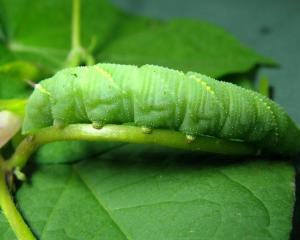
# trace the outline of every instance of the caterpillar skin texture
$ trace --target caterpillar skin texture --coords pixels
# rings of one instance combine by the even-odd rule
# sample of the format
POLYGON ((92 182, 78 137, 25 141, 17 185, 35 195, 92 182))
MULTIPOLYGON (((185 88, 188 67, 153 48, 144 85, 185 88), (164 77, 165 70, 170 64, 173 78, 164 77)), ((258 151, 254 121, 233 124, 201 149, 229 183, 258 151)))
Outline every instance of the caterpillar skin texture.
POLYGON ((148 128, 172 129, 194 137, 206 135, 222 139, 242 141, 253 144, 258 148, 269 152, 292 155, 298 153, 300 148, 300 132, 298 127, 288 116, 284 110, 271 100, 257 93, 232 84, 215 80, 207 76, 193 72, 186 73, 157 66, 147 65, 140 67, 128 65, 106 64, 98 64, 93 66, 69 68, 59 72, 51 78, 42 81, 35 89, 28 102, 23 127, 23 134, 32 133, 39 129, 53 125, 59 125, 63 126, 74 123, 93 123, 99 126, 106 124, 120 124, 129 123, 148 128))

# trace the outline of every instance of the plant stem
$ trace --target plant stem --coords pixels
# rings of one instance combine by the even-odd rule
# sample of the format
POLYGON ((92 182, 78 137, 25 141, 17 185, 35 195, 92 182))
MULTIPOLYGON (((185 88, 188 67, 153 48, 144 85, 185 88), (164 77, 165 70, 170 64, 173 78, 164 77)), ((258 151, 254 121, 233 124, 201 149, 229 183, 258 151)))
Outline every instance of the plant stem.
POLYGON ((73 0, 72 3, 72 49, 76 49, 81 48, 80 37, 80 0, 73 0))
MULTIPOLYGON (((11 227, 19 240, 32 240, 36 239, 18 211, 14 203, 9 191, 7 187, 4 169, 0 168, 0 206, 11 227)), ((1 164, 3 163, 1 160, 1 164)))
POLYGON ((258 89, 259 93, 260 93, 265 96, 270 98, 270 90, 269 81, 267 77, 265 76, 261 77, 259 80, 259 84, 258 89))
POLYGON ((141 127, 122 125, 106 125, 100 129, 93 128, 91 124, 73 124, 61 129, 53 127, 50 127, 41 129, 33 135, 26 137, 17 148, 14 154, 9 161, 6 162, 6 167, 9 171, 15 167, 23 168, 30 156, 39 145, 56 141, 75 140, 98 141, 113 141, 130 143, 151 144, 156 144, 169 147, 197 151, 229 155, 252 155, 256 154, 257 150, 249 144, 236 141, 224 140, 207 136, 196 137, 196 139, 189 143, 185 134, 171 130, 154 129, 151 133, 147 134, 143 132, 141 127))
POLYGON ((68 56, 66 63, 65 62, 66 67, 74 67, 82 64, 89 65, 93 65, 95 62, 94 58, 86 49, 82 47, 81 42, 81 0, 72 0, 72 25, 71 32, 72 30, 71 39, 71 49, 68 56))

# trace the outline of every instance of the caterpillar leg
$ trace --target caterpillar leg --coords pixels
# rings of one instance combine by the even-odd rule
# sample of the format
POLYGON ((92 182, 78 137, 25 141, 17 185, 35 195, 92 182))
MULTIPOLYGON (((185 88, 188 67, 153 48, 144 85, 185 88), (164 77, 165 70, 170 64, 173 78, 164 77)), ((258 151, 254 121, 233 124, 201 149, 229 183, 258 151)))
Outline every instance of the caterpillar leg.
POLYGON ((142 128, 141 128, 143 133, 145 134, 149 134, 152 133, 152 129, 148 127, 143 126, 142 128))
POLYGON ((63 128, 67 125, 63 120, 59 119, 54 119, 53 123, 53 127, 58 129, 62 129, 63 128))
POLYGON ((195 142, 196 137, 192 135, 186 135, 187 143, 189 144, 193 142, 194 140, 195 142))
POLYGON ((100 129, 103 128, 104 124, 105 126, 104 122, 100 121, 96 121, 92 122, 92 127, 96 129, 100 129))

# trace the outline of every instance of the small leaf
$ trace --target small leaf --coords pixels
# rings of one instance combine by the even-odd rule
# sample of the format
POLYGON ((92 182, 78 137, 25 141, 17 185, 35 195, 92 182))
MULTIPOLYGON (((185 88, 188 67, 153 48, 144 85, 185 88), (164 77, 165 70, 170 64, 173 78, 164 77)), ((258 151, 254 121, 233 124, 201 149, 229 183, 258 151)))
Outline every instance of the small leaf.
POLYGON ((0 114, 0 148, 1 148, 11 139, 12 139, 15 134, 20 130, 22 121, 21 120, 19 117, 12 113, 7 111, 1 111, 0 114))

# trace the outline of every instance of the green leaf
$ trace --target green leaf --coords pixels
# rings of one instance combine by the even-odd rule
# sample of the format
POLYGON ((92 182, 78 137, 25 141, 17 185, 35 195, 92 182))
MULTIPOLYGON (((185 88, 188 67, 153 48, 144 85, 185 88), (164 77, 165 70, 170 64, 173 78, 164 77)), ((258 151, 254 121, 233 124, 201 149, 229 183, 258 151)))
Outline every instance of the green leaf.
POLYGON ((0 72, 0 99, 17 98, 24 98, 28 97, 31 92, 32 88, 23 80, 14 76, 11 74, 4 74, 0 72))
POLYGON ((0 111, 4 111, 4 110, 12 112, 20 116, 21 117, 25 116, 24 115, 25 110, 25 106, 27 101, 26 99, 0 99, 0 111))
POLYGON ((239 42, 232 35, 220 28, 211 24, 204 22, 181 20, 175 20, 153 28, 133 34, 123 36, 113 42, 99 54, 98 60, 101 61, 140 65, 145 64, 155 64, 182 70, 185 71, 197 71, 214 77, 218 77, 232 73, 236 73, 247 72, 259 64, 266 65, 274 65, 273 61, 256 53, 239 42))
POLYGON ((89 156, 106 152, 124 145, 123 143, 105 142, 96 142, 74 141, 65 141, 61 142, 55 142, 44 145, 37 151, 35 158, 35 162, 42 164, 65 163, 77 162, 89 156))
POLYGON ((102 53, 103 50, 108 47, 116 41, 119 41, 120 38, 122 38, 133 35, 140 32, 148 31, 153 30, 159 27, 164 25, 164 22, 160 20, 148 18, 148 17, 132 15, 122 11, 119 11, 119 14, 112 29, 111 30, 111 34, 107 36, 107 37, 103 43, 94 51, 94 55, 99 56, 101 57, 102 53))
MULTIPOLYGON (((61 68, 70 49, 71 37, 71 10, 72 8, 71 1, 61 1, 59 0, 45 1, 34 0, 30 1, 30 10, 31 14, 28 13, 28 0, 0 0, 0 5, 4 6, 0 10, 0 19, 3 19, 5 30, 6 28, 5 43, 7 49, 15 58, 25 60, 32 61, 38 64, 43 64, 52 69, 56 69, 61 68)), ((118 11, 110 4, 104 0, 99 1, 87 0, 82 0, 82 7, 81 25, 82 33, 82 46, 89 47, 94 40, 99 45, 111 31, 113 25, 118 11)))
MULTIPOLYGON (((244 239, 288 239, 291 228, 292 209, 294 201, 294 170, 290 164, 283 162, 258 160, 227 164, 220 163, 212 165, 217 160, 190 154, 167 151, 163 149, 144 146, 128 145, 103 155, 97 159, 92 159, 73 165, 40 165, 28 183, 24 184, 17 194, 17 203, 30 226, 38 238, 43 240, 66 239, 156 239, 223 239, 237 240, 244 239)), ((4 240, 11 240, 9 231, 2 231, 0 237, 4 240)), ((0 229, 4 229, 7 225, 1 221, 0 229)))
POLYGON ((2 42, 0 40, 0 64, 1 64, 5 63, 14 59, 13 56, 8 50, 2 42))
POLYGON ((29 86, 25 81, 35 81, 39 79, 43 78, 49 75, 49 71, 46 69, 30 61, 16 60, 15 56, 6 48, 4 46, 0 40, 0 98, 22 98, 26 97, 30 94, 31 90, 29 86))
POLYGON ((9 74, 16 77, 16 78, 26 80, 33 80, 33 81, 41 78, 41 76, 40 69, 34 64, 30 62, 22 61, 18 60, 16 61, 8 62, 2 65, 0 65, 0 73, 9 74))
POLYGON ((0 211, 0 235, 1 239, 17 240, 17 239, 12 230, 10 227, 10 226, 6 219, 0 211))
MULTIPOLYGON (((257 54, 241 44, 232 36, 222 29, 211 24, 200 22, 183 20, 171 21, 164 24, 159 21, 143 17, 132 16, 123 12, 104 0, 100 1, 82 0, 81 34, 83 46, 96 54, 98 61, 115 62, 141 65, 149 63, 172 67, 177 69, 198 71, 218 78, 226 74, 248 71, 258 64, 268 65, 274 62, 257 54), (94 21, 100 17, 99 21, 94 21)), ((11 55, 9 59, 19 59, 33 62, 39 66, 44 64, 53 71, 62 67, 70 50, 71 22, 71 4, 67 1, 31 1, 31 10, 35 14, 27 14, 27 0, 1 0, 3 8, 0 12, 0 17, 3 23, 5 45, 1 46, 11 55), (57 17, 57 12, 61 13, 57 17)))
MULTIPOLYGON (((30 1, 30 12, 34 14, 28 14, 28 0, 0 0, 0 98, 17 98, 29 96, 30 89, 24 80, 36 81, 45 78, 52 74, 58 69, 63 68, 68 54, 70 50, 71 36, 71 16, 72 2, 55 0, 51 1, 40 1, 36 0, 30 1)), ((83 0, 81 12, 81 35, 82 45, 87 48, 96 48, 104 43, 111 33, 116 21, 119 21, 119 17, 123 14, 106 0, 97 1, 87 0, 83 0), (101 18, 98 22, 99 15, 101 18)))

